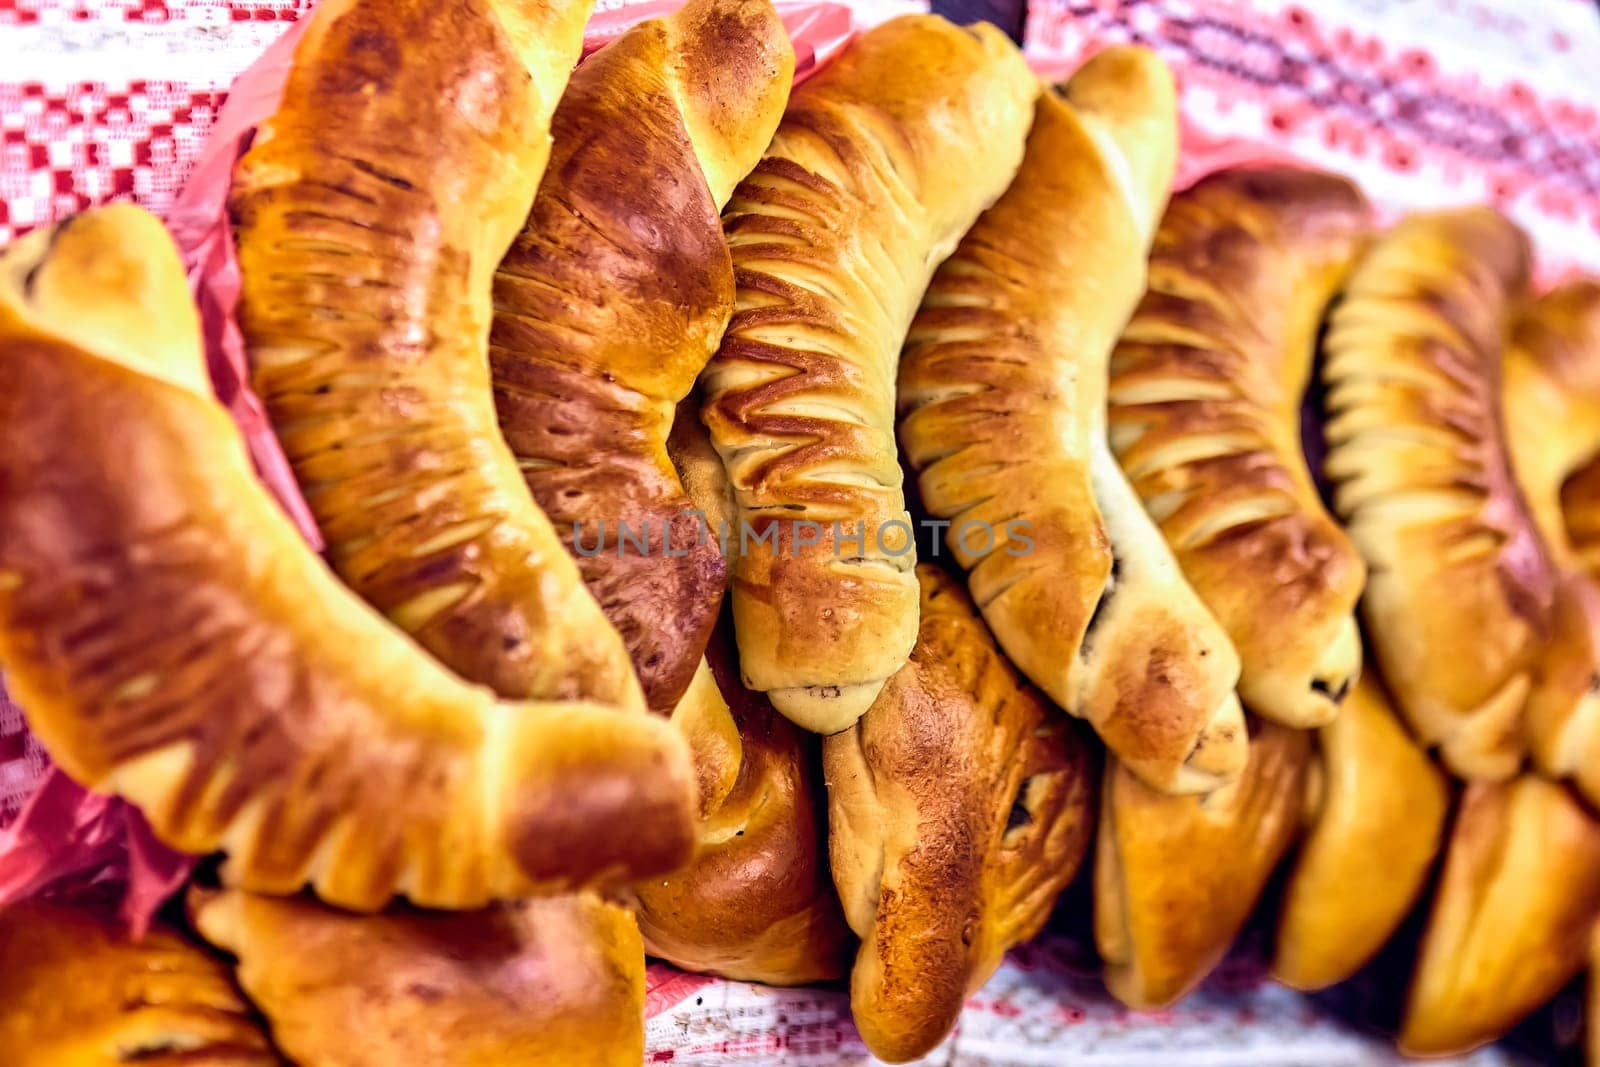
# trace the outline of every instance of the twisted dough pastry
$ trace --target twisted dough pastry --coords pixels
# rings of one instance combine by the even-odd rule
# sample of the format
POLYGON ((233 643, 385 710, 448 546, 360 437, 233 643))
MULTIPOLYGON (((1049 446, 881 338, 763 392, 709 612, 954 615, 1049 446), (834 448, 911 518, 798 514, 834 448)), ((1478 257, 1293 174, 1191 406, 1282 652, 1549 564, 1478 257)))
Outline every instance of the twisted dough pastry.
POLYGON ((1246 757, 1246 734, 1234 688, 1240 666, 1228 638, 1191 589, 1112 458, 1104 438, 1105 368, 1110 349, 1143 288, 1146 250, 1168 192, 1176 153, 1176 114, 1172 76, 1153 52, 1118 47, 1091 59, 1064 87, 1039 99, 1022 169, 1004 197, 982 217, 934 279, 910 333, 899 376, 900 436, 930 514, 950 522, 949 547, 968 574, 973 596, 1010 658, 1061 707, 1088 720, 1126 767, 1159 790, 1201 793, 1238 774, 1246 757))
POLYGON ((1600 575, 1588 568, 1569 534, 1563 511, 1563 486, 1584 480, 1584 470, 1600 467, 1600 282, 1582 279, 1554 290, 1527 306, 1514 322, 1504 370, 1504 404, 1511 463, 1540 534, 1563 572, 1554 638, 1547 643, 1543 668, 1526 710, 1530 749, 1541 770, 1558 777, 1573 777, 1592 802, 1600 803, 1600 575))
POLYGON ((8 1067, 96 1067, 133 1062, 150 1067, 279 1067, 281 1062, 233 985, 224 966, 162 924, 134 943, 107 914, 82 907, 32 901, 14 904, 0 912, 0 1041, 8 1067))
POLYGON ((733 270, 718 212, 772 138, 787 99, 795 57, 771 0, 693 0, 670 17, 641 22, 582 64, 554 113, 554 155, 530 215, 497 272, 490 353, 500 427, 535 498, 577 559, 584 580, 625 641, 652 709, 668 714, 687 688, 717 617, 726 579, 714 532, 701 527, 665 448, 675 411, 720 340, 734 304, 733 270))
POLYGON ((511 903, 472 913, 430 913, 397 908, 376 916, 351 916, 304 898, 265 898, 233 890, 195 890, 188 895, 190 919, 208 941, 237 958, 237 982, 269 1022, 275 1042, 298 1067, 564 1067, 579 1063, 596 1067, 638 1067, 644 1052, 644 951, 628 910, 590 894, 511 903))
POLYGON ((1105 964, 1107 989, 1126 1005, 1142 1009, 1168 1006, 1193 990, 1222 959, 1245 922, 1275 868, 1291 846, 1299 828, 1311 743, 1309 733, 1253 720, 1260 730, 1251 740, 1249 761, 1240 778, 1204 797, 1173 796, 1155 792, 1113 760, 1105 771, 1094 875, 1095 940, 1105 964))
POLYGON ((920 634, 911 659, 890 681, 870 710, 850 729, 824 739, 833 871, 850 925, 862 939, 851 977, 851 1009, 864 1041, 874 1055, 895 1063, 920 1057, 940 1043, 953 1027, 966 997, 987 982, 1008 949, 1036 935, 1084 856, 1092 829, 1093 794, 1090 755, 1071 725, 1019 677, 998 651, 960 585, 934 565, 916 567, 922 593, 920 634))
POLYGON ((1407 733, 1382 688, 1369 669, 1354 685, 1337 718, 1318 732, 1308 780, 1308 828, 1293 865, 1280 910, 1273 974, 1279 981, 1301 990, 1319 990, 1350 977, 1376 955, 1419 900, 1441 844, 1451 798, 1447 778, 1407 733))
POLYGON ((836 979, 846 973, 852 945, 829 870, 816 738, 778 714, 765 699, 740 685, 730 625, 714 633, 709 654, 671 718, 687 739, 695 761, 701 803, 697 855, 688 867, 637 885, 638 918, 648 952, 686 969, 772 985, 792 985, 836 979))
POLYGON ((1016 172, 1037 85, 1016 48, 991 24, 958 29, 937 16, 905 16, 860 35, 837 59, 795 91, 771 148, 726 208, 725 226, 738 284, 738 305, 721 348, 704 375, 705 419, 734 487, 741 529, 751 535, 732 562, 732 600, 743 674, 749 687, 767 693, 778 710, 807 729, 830 734, 855 722, 907 658, 917 635, 915 551, 892 437, 895 366, 907 327, 934 268, 1016 172))
POLYGON ((210 393, 196 315, 176 250, 158 220, 134 207, 103 208, 17 241, 0 258, 0 479, 0 667, 39 740, 74 780, 136 802, 163 841, 190 852, 230 851, 225 874, 247 888, 284 894, 311 882, 325 900, 353 909, 375 909, 400 892, 427 906, 461 907, 573 885, 610 884, 672 869, 687 860, 693 834, 693 785, 686 748, 668 722, 594 702, 503 704, 445 671, 337 582, 258 482, 238 430, 210 393))
POLYGON ((1309 729, 1331 721, 1360 670, 1361 642, 1354 614, 1366 575, 1358 553, 1324 508, 1300 447, 1300 401, 1310 377, 1321 318, 1369 222, 1370 209, 1356 186, 1334 175, 1286 168, 1220 171, 1174 197, 1155 238, 1148 290, 1111 358, 1108 420, 1111 445, 1148 511, 1157 520, 1186 577, 1228 633, 1241 658, 1240 698, 1254 713, 1285 725, 1309 729))
POLYGON ((257 389, 327 543, 328 558, 345 582, 456 672, 509 698, 586 699, 629 705, 644 703, 625 648, 588 591, 547 517, 537 508, 498 430, 486 352, 493 271, 526 217, 550 151, 549 118, 578 55, 590 0, 389 0, 331 0, 317 8, 297 49, 280 106, 238 165, 230 198, 243 277, 239 316, 257 389))
POLYGON ((1583 966, 1587 938, 1600 914, 1600 822, 1564 787, 1526 774, 1509 783, 1470 783, 1462 797, 1407 1000, 1398 1046, 1407 1055, 1455 1055, 1497 1039, 1576 976, 1583 966))
POLYGON ((1509 308, 1528 284, 1529 250, 1525 236, 1509 222, 1486 208, 1411 216, 1377 241, 1353 271, 1343 300, 1333 312, 1326 344, 1328 475, 1336 483, 1335 505, 1371 572, 1361 610, 1374 651, 1402 714, 1424 745, 1440 745, 1446 765, 1463 777, 1503 779, 1515 773, 1523 753, 1523 710, 1554 627, 1558 574, 1510 471, 1500 408, 1501 363, 1509 308))

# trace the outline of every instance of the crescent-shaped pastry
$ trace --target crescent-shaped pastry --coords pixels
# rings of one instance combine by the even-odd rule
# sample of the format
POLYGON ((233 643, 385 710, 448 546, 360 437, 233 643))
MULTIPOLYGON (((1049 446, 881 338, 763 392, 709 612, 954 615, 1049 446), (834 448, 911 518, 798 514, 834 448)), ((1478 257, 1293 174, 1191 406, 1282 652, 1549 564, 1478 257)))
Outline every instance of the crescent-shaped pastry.
POLYGON ((344 581, 458 674, 513 699, 588 699, 636 706, 644 701, 623 643, 587 590, 550 522, 535 504, 497 425, 487 352, 493 270, 527 216, 550 150, 549 118, 578 54, 590 0, 331 0, 316 9, 297 48, 279 108, 238 164, 230 197, 243 279, 238 314, 255 386, 323 535, 329 560, 344 581))
POLYGON ((83 907, 33 901, 13 905, 0 912, 0 1044, 7 1067, 106 1067, 133 1062, 148 1067, 276 1067, 282 1063, 231 982, 226 966, 161 924, 134 943, 109 915, 83 907))
POLYGON ((1310 375, 1322 317, 1369 223, 1370 209, 1355 185, 1332 174, 1288 168, 1219 171, 1173 197, 1153 244, 1149 289, 1110 359, 1109 436, 1118 460, 1174 552, 1185 577, 1226 630, 1241 658, 1239 697, 1252 712, 1285 725, 1311 729, 1331 721, 1361 668, 1361 639, 1354 615, 1366 575, 1358 552, 1324 508, 1301 448, 1300 406, 1310 375))
POLYGON ((1412 215, 1374 243, 1352 272, 1343 298, 1331 315, 1324 370, 1328 407, 1326 472, 1335 484, 1334 504, 1371 572, 1361 608, 1370 643, 1400 711, 1424 745, 1438 745, 1449 768, 1462 777, 1503 779, 1515 773, 1523 754, 1523 709, 1551 633, 1559 576, 1512 476, 1501 417, 1501 365, 1510 305, 1526 289, 1530 251, 1526 237, 1510 222, 1487 208, 1412 215))
POLYGON ((1470 783, 1462 797, 1412 982, 1397 1045, 1407 1055, 1455 1055, 1496 1039, 1562 988, 1583 967, 1588 938, 1600 913, 1600 822, 1563 786, 1527 774, 1507 783, 1470 783))
POLYGON ((469 913, 429 913, 398 907, 375 916, 353 916, 302 897, 273 899, 233 890, 195 890, 189 896, 190 917, 205 939, 236 957, 238 984, 267 1020, 275 1042, 298 1067, 638 1067, 644 1054, 644 952, 636 926, 628 910, 589 894, 521 901, 469 913))
POLYGON ((665 448, 675 412, 722 337, 734 304, 734 277, 718 211, 769 144, 787 99, 795 57, 771 0, 694 0, 672 15, 639 23, 585 62, 573 76, 552 121, 555 148, 531 213, 496 274, 490 353, 500 427, 536 500, 575 555, 586 584, 624 638, 652 709, 668 714, 689 685, 719 612, 726 576, 714 529, 701 525, 665 448))
POLYGON ((1451 798, 1447 779, 1405 729, 1370 669, 1356 682, 1335 720, 1320 730, 1308 780, 1308 830, 1294 862, 1281 905, 1273 973, 1278 980, 1299 990, 1319 990, 1348 978, 1374 957, 1410 912, 1423 890, 1441 845, 1451 798))
POLYGON ((1250 914, 1273 871, 1293 843, 1300 825, 1307 769, 1311 755, 1311 734, 1261 721, 1242 776, 1204 797, 1172 796, 1154 791, 1113 760, 1105 772, 1094 873, 1094 926, 1108 990, 1123 1003, 1139 1009, 1166 1007, 1192 990, 1221 961, 1250 914))
POLYGON ((257 892, 292 892, 309 883, 330 903, 374 910, 399 892, 424 905, 451 908, 589 883, 611 884, 675 868, 688 858, 693 836, 694 789, 686 747, 668 722, 595 702, 505 703, 451 675, 360 601, 331 574, 256 479, 241 436, 210 390, 195 311, 176 250, 158 220, 136 208, 115 205, 26 236, 0 257, 0 595, 0 670, 37 737, 64 771, 84 785, 130 798, 166 843, 189 852, 229 851, 226 876, 257 892))
POLYGON ((1201 793, 1238 774, 1246 759, 1246 733, 1234 688, 1240 665, 1226 635, 1186 582, 1106 447, 1104 423, 1106 359, 1143 289, 1146 250, 1167 195, 1176 156, 1176 108, 1171 74, 1153 51, 1115 47, 1090 60, 1064 87, 1040 97, 1023 164, 1009 191, 979 221, 935 277, 908 338, 899 376, 900 437, 930 514, 949 523, 948 542, 990 627, 1015 664, 1062 707, 1087 719, 1123 764, 1158 789, 1201 793))
POLYGON ((701 814, 697 853, 689 867, 637 884, 638 918, 648 952, 688 970, 770 985, 793 985, 839 978, 846 972, 854 940, 846 926, 830 872, 816 738, 779 715, 764 698, 741 686, 730 633, 715 630, 708 656, 671 717, 689 743, 698 776, 701 814))
POLYGON ((1547 643, 1543 670, 1526 709, 1530 750, 1541 770, 1558 777, 1572 777, 1592 802, 1600 803, 1600 576, 1588 568, 1569 533, 1563 510, 1563 487, 1600 461, 1600 281, 1585 279, 1556 288, 1524 308, 1514 323, 1504 366, 1504 405, 1508 443, 1513 469, 1541 535, 1564 574, 1556 619, 1556 634, 1547 643))
POLYGON ((909 655, 917 633, 916 547, 905 504, 893 436, 895 370, 905 333, 934 268, 950 252, 978 214, 1002 193, 1018 166, 1038 85, 1016 48, 989 23, 961 30, 935 15, 896 17, 858 37, 824 69, 795 90, 771 148, 729 202, 724 221, 737 281, 737 310, 704 377, 705 421, 728 469, 738 508, 731 595, 743 674, 749 688, 767 693, 778 710, 809 730, 830 734, 855 722, 909 655))
POLYGON ((1008 949, 1036 935, 1080 865, 1093 829, 1093 773, 1089 752, 1073 727, 1004 660, 961 586, 936 565, 919 564, 922 622, 910 662, 892 677, 875 703, 851 729, 823 739, 824 765, 829 794, 832 867, 847 918, 861 940, 851 977, 851 1008, 867 1049, 880 1058, 897 1063, 923 1056, 942 1041, 954 1025, 965 998, 989 979, 1008 949))

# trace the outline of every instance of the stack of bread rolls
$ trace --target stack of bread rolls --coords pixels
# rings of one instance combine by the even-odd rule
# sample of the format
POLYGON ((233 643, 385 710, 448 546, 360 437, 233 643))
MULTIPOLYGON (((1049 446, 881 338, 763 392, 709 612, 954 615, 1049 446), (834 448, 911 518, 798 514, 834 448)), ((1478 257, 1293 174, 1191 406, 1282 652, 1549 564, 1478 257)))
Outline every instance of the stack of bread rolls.
POLYGON ((634 27, 577 67, 588 0, 326 0, 309 19, 279 105, 238 162, 228 205, 244 284, 237 314, 256 390, 327 547, 319 559, 256 477, 240 434, 213 393, 183 266, 161 223, 133 206, 106 207, 22 238, 0 254, 0 669, 52 759, 81 784, 128 798, 170 846, 213 855, 156 931, 136 943, 87 902, 32 902, 0 913, 0 1031, 12 1063, 288 1063, 325 1067, 640 1063, 646 953, 688 969, 777 985, 844 979, 867 1048, 895 1063, 931 1052, 1009 949, 1036 935, 1082 867, 1108 990, 1134 1008, 1168 1006, 1201 983, 1261 907, 1276 919, 1275 977, 1309 991, 1350 979, 1418 909, 1425 917, 1397 1042, 1408 1054, 1455 1054, 1498 1038, 1600 955, 1600 283, 1579 280, 1535 298, 1527 238, 1487 208, 1418 214, 1383 229, 1360 191, 1338 176, 1280 166, 1222 171, 1171 194, 1178 153, 1177 89, 1153 51, 1108 48, 1061 85, 1040 84, 1001 32, 908 15, 868 31, 797 88, 794 52, 770 0, 700 0, 634 27))

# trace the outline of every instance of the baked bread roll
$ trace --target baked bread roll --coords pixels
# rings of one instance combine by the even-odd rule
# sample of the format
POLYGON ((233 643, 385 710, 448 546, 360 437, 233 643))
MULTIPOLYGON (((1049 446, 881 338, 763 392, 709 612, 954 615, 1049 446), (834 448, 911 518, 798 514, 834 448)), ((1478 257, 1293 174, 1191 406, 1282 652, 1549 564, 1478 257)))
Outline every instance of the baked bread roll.
POLYGON ((1423 891, 1441 844, 1451 798, 1447 779, 1405 730, 1380 684, 1368 671, 1356 682, 1336 719, 1319 731, 1308 777, 1307 811, 1308 831, 1294 861, 1280 910, 1273 973, 1278 980, 1300 990, 1317 990, 1347 979, 1374 957, 1407 916, 1423 891))
POLYGON ((1282 167, 1218 172, 1174 197, 1154 240, 1148 290, 1111 357, 1108 420, 1111 446, 1148 511, 1156 519, 1186 578, 1226 630, 1242 661, 1238 695, 1252 712, 1285 725, 1308 728, 1330 723, 1360 670, 1362 644, 1354 613, 1366 576, 1360 556, 1323 506, 1301 449, 1300 404, 1311 374, 1320 322, 1370 220, 1370 208, 1354 184, 1331 174, 1282 167))
POLYGON ((32 901, 12 905, 0 912, 0 1042, 7 1067, 103 1067, 134 1062, 151 1067, 277 1067, 281 1062, 231 982, 224 965, 161 924, 134 943, 110 915, 83 907, 32 901))
POLYGON ((1062 707, 1087 719, 1125 766, 1158 789, 1203 792, 1238 774, 1247 755, 1244 723, 1234 691, 1239 662, 1223 631, 1189 588, 1105 446, 1105 361, 1144 284, 1145 254, 1169 189, 1176 153, 1176 109, 1171 75, 1152 51, 1115 47, 1090 60, 1064 87, 1039 99, 1023 165, 1007 194, 983 216, 935 277, 908 337, 899 377, 900 438, 929 513, 950 523, 948 542, 990 627, 1014 663, 1062 707))
POLYGON ((1113 760, 1104 777, 1094 876, 1094 927, 1108 990, 1121 1002, 1137 1009, 1166 1007, 1193 990, 1223 958, 1251 912, 1269 878, 1293 842, 1300 824, 1312 735, 1305 732, 1254 720, 1259 730, 1251 740, 1249 762, 1240 778, 1204 797, 1171 796, 1154 791, 1113 760))
POLYGON ((549 153, 551 113, 578 55, 590 0, 394 0, 331 0, 317 8, 295 54, 280 106, 238 164, 230 197, 243 280, 238 312, 254 382, 326 542, 328 559, 347 584, 459 674, 508 698, 587 699, 634 706, 644 702, 625 648, 583 583, 553 527, 535 504, 497 427, 487 354, 493 270, 526 218, 549 153))
POLYGON ((87 786, 136 802, 162 841, 189 852, 229 851, 226 876, 256 891, 286 893, 310 882, 325 900, 354 909, 375 909, 400 892, 427 906, 457 907, 588 883, 610 884, 675 868, 688 858, 693 832, 693 784, 687 751, 670 723, 593 702, 501 703, 445 671, 338 583, 257 480, 238 430, 210 392, 195 312, 176 250, 157 219, 133 207, 115 205, 22 238, 0 258, 0 582, 0 670, 38 739, 67 774, 87 786))
POLYGON ((836 979, 845 974, 854 942, 842 914, 829 869, 817 740, 774 711, 765 699, 741 687, 730 634, 713 634, 710 652, 671 718, 689 742, 698 777, 701 808, 697 855, 687 868, 637 884, 638 917, 647 952, 688 970, 771 985, 792 985, 836 979))
POLYGON ((1593 802, 1600 803, 1600 586, 1568 534, 1562 507, 1562 487, 1600 457, 1600 281, 1579 280, 1557 288, 1525 307, 1514 323, 1504 366, 1504 408, 1512 467, 1539 531, 1563 573, 1553 635, 1546 643, 1544 663, 1527 706, 1529 749, 1542 770, 1557 777, 1572 776, 1593 802))
POLYGON ((1351 273, 1344 297, 1332 313, 1326 343, 1328 474, 1335 484, 1334 504, 1371 571, 1361 610, 1373 651, 1401 712, 1424 745, 1439 745, 1446 765, 1464 778, 1504 779, 1514 773, 1523 755, 1522 714, 1551 626, 1558 575, 1510 471, 1500 409, 1501 365, 1509 305, 1526 289, 1530 253, 1526 238, 1513 224, 1489 209, 1466 209, 1410 216, 1377 241, 1351 273))
POLYGON ((1510 783, 1469 783, 1460 804, 1410 989, 1397 1045, 1407 1055, 1457 1055, 1498 1038, 1577 975, 1584 962, 1588 938, 1600 911, 1600 823, 1565 787, 1525 774, 1510 783))
POLYGON ((554 115, 554 152, 531 213, 497 272, 490 355, 500 427, 533 495, 577 560, 587 586, 624 639, 652 709, 669 714, 690 682, 719 611, 726 578, 715 535, 699 522, 665 448, 676 408, 713 352, 733 310, 735 279, 718 212, 770 141, 787 99, 794 66, 793 49, 770 0, 693 0, 674 14, 635 25, 577 69, 554 115))
POLYGON ((268 1021, 274 1041, 298 1067, 561 1067, 573 1064, 637 1067, 644 1054, 644 955, 636 925, 626 909, 589 894, 517 902, 471 913, 427 913, 399 907, 375 916, 350 916, 305 898, 269 898, 241 892, 193 890, 189 898, 191 919, 206 939, 237 958, 237 982, 268 1021))
POLYGON ((1093 781, 1090 754, 1070 723, 1024 681, 1001 656, 960 584, 936 566, 921 563, 916 571, 921 587, 921 631, 910 661, 889 682, 876 702, 853 727, 822 742, 829 797, 832 868, 847 918, 861 940, 850 982, 854 1020, 870 1052, 896 1063, 921 1057, 941 1042, 954 1025, 966 997, 987 982, 1008 949, 1036 935, 1085 854, 1092 829, 1093 781))
POLYGON ((1019 162, 1038 85, 1016 48, 991 24, 959 29, 936 15, 898 17, 861 35, 822 71, 795 90, 777 134, 756 170, 739 185, 724 214, 737 284, 737 310, 704 377, 705 419, 733 483, 739 518, 731 595, 744 679, 750 688, 767 693, 778 710, 807 729, 830 734, 855 722, 909 655, 917 634, 916 554, 893 438, 894 372, 907 328, 932 272, 978 215, 1004 191, 1019 162))

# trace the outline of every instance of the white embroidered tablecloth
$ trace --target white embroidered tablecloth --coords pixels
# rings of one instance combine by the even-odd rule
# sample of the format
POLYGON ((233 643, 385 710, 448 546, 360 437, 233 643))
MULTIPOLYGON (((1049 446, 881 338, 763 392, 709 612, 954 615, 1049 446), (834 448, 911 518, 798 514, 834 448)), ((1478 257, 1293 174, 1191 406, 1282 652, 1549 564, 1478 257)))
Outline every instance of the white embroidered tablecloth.
MULTIPOLYGON (((1190 172, 1266 145, 1350 174, 1390 209, 1487 198, 1505 208, 1536 236, 1547 276, 1579 266, 1600 271, 1600 19, 1589 0, 1529 0, 1514 4, 1443 0, 1042 0, 1030 10, 1025 42, 1041 70, 1066 72, 1086 50, 1110 40, 1136 40, 1158 47, 1177 70, 1184 92, 1185 142, 1190 172)), ((312 5, 310 0, 0 0, 0 241, 95 203, 129 196, 162 213, 170 204, 205 139, 230 80, 312 5)), ((1084 974, 1071 943, 1050 939, 1015 953, 969 1005, 952 1040, 923 1063, 968 1065, 1083 1064, 1156 1067, 1389 1063, 1395 1059, 1384 1042, 1331 1022, 1311 1001, 1265 982, 1224 972, 1170 1012, 1130 1014, 1084 974)), ((850 1022, 843 990, 775 990, 650 968, 648 1062, 681 1064, 870 1063, 850 1022)), ((15 814, 45 765, 16 710, 0 697, 0 826, 15 814)), ((1507 1054, 1490 1050, 1471 1063, 1511 1062, 1507 1054)))

